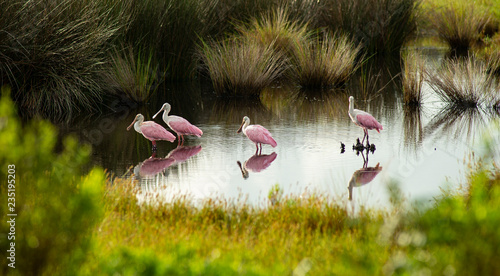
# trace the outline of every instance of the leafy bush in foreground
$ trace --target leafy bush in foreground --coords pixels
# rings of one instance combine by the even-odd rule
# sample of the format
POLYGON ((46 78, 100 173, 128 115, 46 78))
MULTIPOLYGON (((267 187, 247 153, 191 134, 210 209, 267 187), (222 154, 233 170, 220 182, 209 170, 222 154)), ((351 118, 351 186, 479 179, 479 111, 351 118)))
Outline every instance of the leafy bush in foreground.
MULTIPOLYGON (((34 275, 75 274, 91 249, 90 234, 95 224, 101 218, 102 210, 100 206, 105 175, 102 169, 93 169, 88 174, 84 173, 82 167, 87 163, 90 152, 88 147, 81 147, 73 137, 64 139, 61 151, 56 154, 57 134, 53 126, 43 121, 35 121, 23 126, 17 118, 10 96, 3 88, 0 103, 0 178, 7 183, 8 165, 15 165, 15 211, 7 210, 7 185, 1 185, 1 197, 0 214, 15 213, 15 240, 0 239, 0 247, 3 253, 10 248, 10 242, 15 242, 15 270, 6 265, 11 261, 3 257, 0 262, 2 275, 34 275)), ((2 235, 9 232, 10 225, 1 222, 0 229, 2 235)))

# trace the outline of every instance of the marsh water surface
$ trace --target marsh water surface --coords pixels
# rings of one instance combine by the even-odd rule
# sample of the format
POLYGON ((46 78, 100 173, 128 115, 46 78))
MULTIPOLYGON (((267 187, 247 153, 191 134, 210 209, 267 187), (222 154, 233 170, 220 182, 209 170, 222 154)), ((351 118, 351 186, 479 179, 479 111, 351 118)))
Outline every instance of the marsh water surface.
MULTIPOLYGON (((102 166, 117 177, 136 178, 143 192, 139 199, 146 200, 150 197, 168 201, 174 196, 187 195, 194 200, 218 197, 247 199, 252 204, 267 204, 267 196, 272 187, 278 184, 285 194, 300 195, 310 193, 325 194, 336 200, 374 207, 388 207, 387 182, 396 181, 407 199, 428 201, 441 193, 441 189, 457 189, 463 181, 470 155, 479 149, 481 133, 498 116, 498 111, 477 109, 458 112, 446 109, 443 103, 439 102, 426 85, 425 100, 420 109, 407 108, 402 101, 402 94, 393 76, 383 77, 373 79, 375 88, 363 88, 362 84, 349 86, 346 90, 323 93, 311 93, 288 87, 284 84, 265 90, 259 99, 229 101, 215 99, 205 85, 188 84, 162 89, 141 107, 127 101, 115 101, 114 113, 82 119, 65 130, 78 133, 79 137, 93 146, 93 164, 102 166), (126 128, 140 112, 149 120, 167 100, 172 106, 171 114, 182 116, 203 130, 202 138, 188 137, 182 147, 170 142, 159 141, 156 155, 152 156, 151 142, 132 130, 127 132, 126 128), (377 146, 374 152, 357 152, 351 149, 357 138, 363 138, 363 131, 348 118, 348 98, 351 94, 356 98, 355 107, 371 113, 385 127, 381 134, 370 130, 370 142, 377 146), (264 125, 273 135, 278 144, 276 148, 264 144, 261 156, 255 155, 255 145, 242 134, 235 133, 245 115, 251 119, 251 123, 264 125), (341 149, 341 143, 345 144, 345 153, 341 149)), ((159 115, 155 121, 166 127, 159 115)))

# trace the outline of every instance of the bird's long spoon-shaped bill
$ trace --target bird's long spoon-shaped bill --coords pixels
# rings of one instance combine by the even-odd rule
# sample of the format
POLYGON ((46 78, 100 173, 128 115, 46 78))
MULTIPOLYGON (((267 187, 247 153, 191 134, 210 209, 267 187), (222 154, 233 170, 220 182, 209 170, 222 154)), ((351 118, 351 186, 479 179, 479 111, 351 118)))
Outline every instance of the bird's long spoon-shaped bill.
POLYGON ((237 133, 240 133, 242 130, 245 123, 244 119, 238 130, 237 129, 237 133))
POLYGON ((151 117, 154 119, 155 119, 157 115, 163 111, 163 109, 164 111, 163 106, 156 114, 151 117))
POLYGON ((131 130, 130 129, 134 124, 137 120, 137 118, 135 118, 133 122, 127 127, 127 131, 131 130))

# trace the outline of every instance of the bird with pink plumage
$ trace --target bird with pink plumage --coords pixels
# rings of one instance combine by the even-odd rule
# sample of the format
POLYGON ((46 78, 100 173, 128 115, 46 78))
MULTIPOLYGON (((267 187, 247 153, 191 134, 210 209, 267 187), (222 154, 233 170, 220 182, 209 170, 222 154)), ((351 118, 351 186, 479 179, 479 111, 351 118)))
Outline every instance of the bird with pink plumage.
POLYGON ((162 117, 164 121, 177 135, 179 140, 177 141, 181 144, 185 143, 184 142, 184 135, 193 135, 199 137, 203 134, 202 130, 197 127, 184 118, 179 116, 172 115, 168 115, 171 109, 171 104, 165 103, 162 107, 152 118, 154 119, 159 113, 164 112, 162 117))
POLYGON ((144 121, 144 116, 141 114, 137 114, 133 122, 126 128, 128 132, 133 125, 136 132, 141 133, 144 137, 152 142, 153 147, 153 151, 156 151, 156 141, 160 140, 164 140, 172 142, 176 139, 176 137, 160 125, 152 121, 144 121))
POLYGON ((379 134, 381 129, 383 131, 383 126, 370 114, 362 110, 354 109, 354 97, 350 95, 349 100, 349 110, 348 112, 349 116, 354 123, 363 129, 364 135, 362 142, 363 144, 366 137, 368 148, 369 146, 369 140, 368 130, 376 130, 379 134))
POLYGON ((256 147, 256 152, 259 152, 259 146, 260 144, 260 153, 262 150, 262 144, 267 144, 273 147, 277 147, 277 143, 274 139, 269 131, 264 127, 260 125, 250 125, 250 120, 248 116, 244 116, 242 123, 240 127, 237 131, 237 133, 243 132, 251 141, 255 143, 256 147))

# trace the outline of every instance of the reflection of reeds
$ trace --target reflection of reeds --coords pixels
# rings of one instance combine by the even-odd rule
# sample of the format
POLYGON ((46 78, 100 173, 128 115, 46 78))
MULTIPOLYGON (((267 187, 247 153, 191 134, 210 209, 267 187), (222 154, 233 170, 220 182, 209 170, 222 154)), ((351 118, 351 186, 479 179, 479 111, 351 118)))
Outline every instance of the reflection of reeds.
POLYGON ((480 39, 486 25, 490 20, 488 15, 481 11, 474 8, 474 3, 462 5, 455 3, 447 7, 435 8, 431 11, 431 16, 430 16, 432 24, 438 33, 439 37, 446 42, 454 53, 460 55, 467 54, 470 47, 480 39))
POLYGON ((494 114, 487 112, 481 108, 459 108, 452 106, 444 109, 433 118, 425 128, 426 135, 433 133, 439 130, 442 136, 447 136, 451 134, 455 138, 465 137, 467 140, 471 139, 478 130, 485 126, 488 119, 494 116, 494 114))
POLYGON ((488 71, 485 64, 476 60, 474 57, 461 58, 445 60, 441 68, 434 72, 426 69, 426 74, 428 78, 430 86, 444 102, 460 107, 476 107, 485 102, 491 99, 492 91, 491 91, 494 79, 492 73, 488 71))
POLYGON ((286 68, 286 62, 282 53, 274 50, 272 45, 263 45, 252 39, 226 39, 221 42, 215 43, 204 43, 201 52, 201 58, 209 74, 216 92, 220 96, 233 97, 252 96, 259 95, 261 91, 279 77, 286 68))
POLYGON ((421 105, 422 101, 422 88, 424 80, 425 74, 425 68, 423 59, 420 57, 422 53, 411 52, 406 55, 403 60, 404 66, 402 77, 402 83, 404 99, 405 104, 415 106, 421 105))
POLYGON ((338 86, 344 84, 349 78, 356 68, 356 58, 360 50, 360 45, 356 46, 347 36, 341 35, 330 35, 326 34, 324 37, 312 39, 309 41, 296 43, 292 59, 292 78, 301 86, 305 88, 317 88, 338 86))
POLYGON ((421 118, 421 107, 414 105, 406 105, 404 108, 404 122, 403 126, 404 130, 404 144, 406 148, 412 148, 416 149, 420 145, 422 144, 423 139, 424 135, 421 118))

